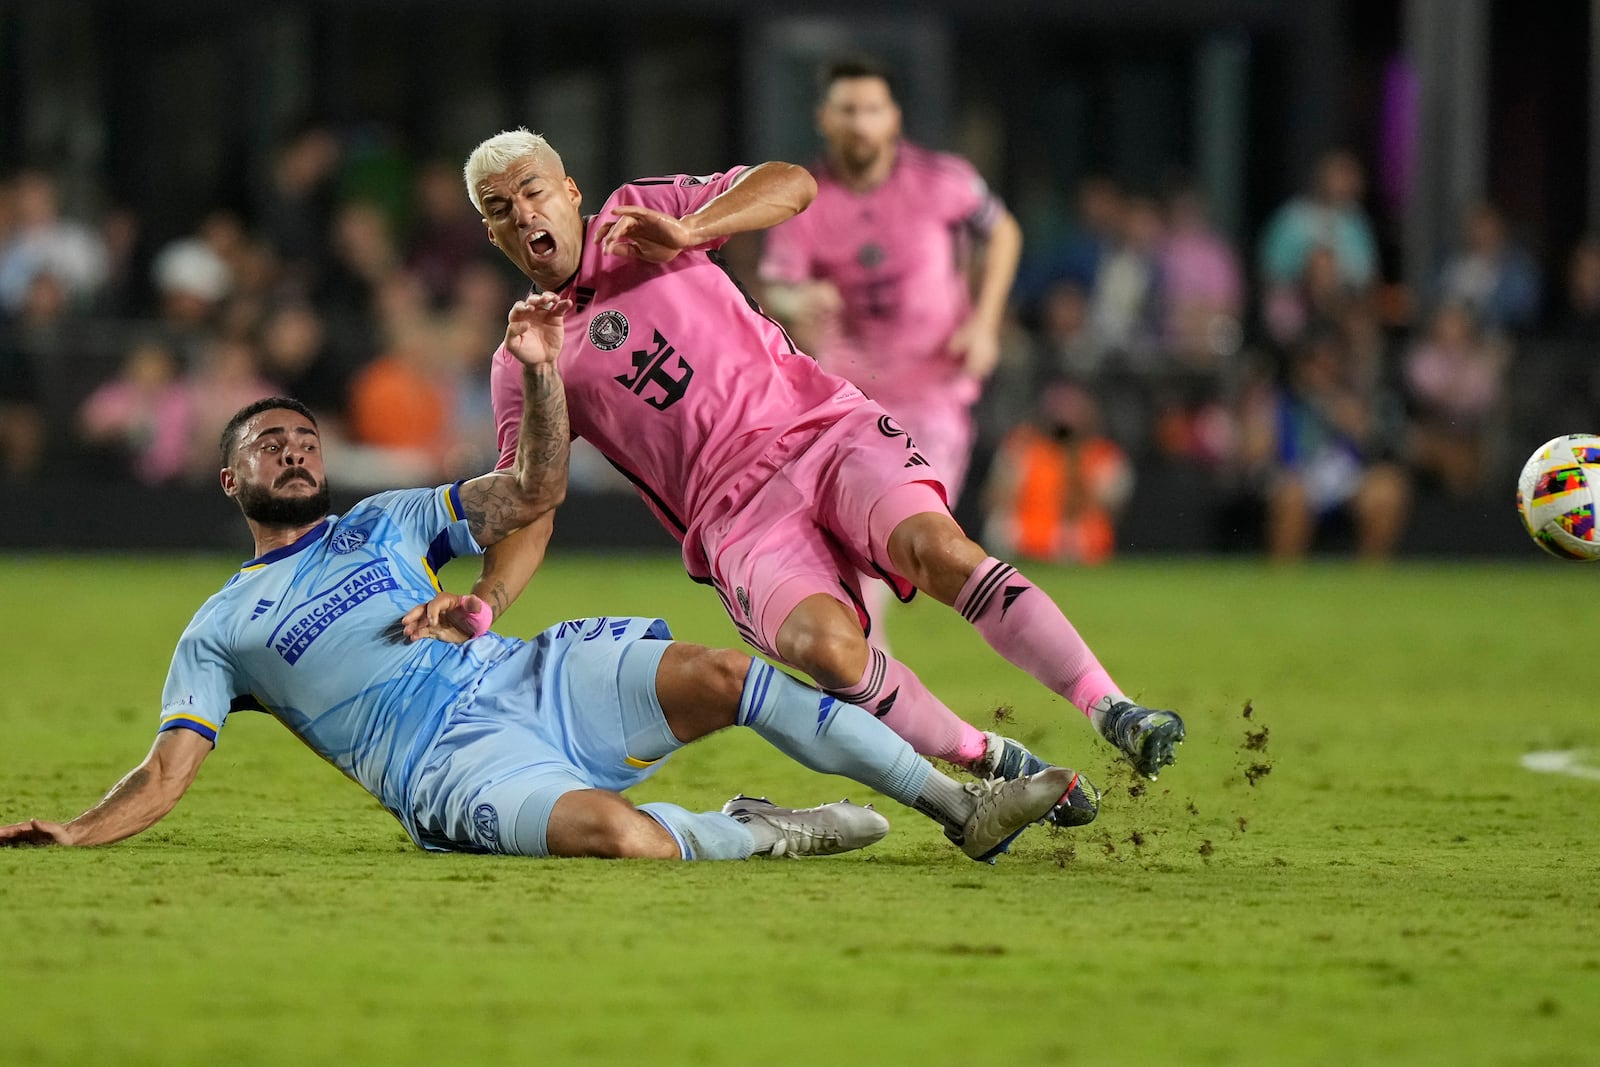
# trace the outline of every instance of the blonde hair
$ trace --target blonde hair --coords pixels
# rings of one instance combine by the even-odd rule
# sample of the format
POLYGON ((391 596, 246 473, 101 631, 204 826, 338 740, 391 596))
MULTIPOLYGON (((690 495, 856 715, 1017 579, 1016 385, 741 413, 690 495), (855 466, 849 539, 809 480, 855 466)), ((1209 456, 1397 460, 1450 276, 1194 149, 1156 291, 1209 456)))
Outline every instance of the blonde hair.
POLYGON ((464 167, 464 178, 470 200, 482 216, 483 212, 478 186, 486 178, 504 171, 523 159, 547 154, 559 167, 561 163, 559 155, 542 135, 532 132, 520 126, 516 130, 500 132, 480 143, 469 156, 464 167))

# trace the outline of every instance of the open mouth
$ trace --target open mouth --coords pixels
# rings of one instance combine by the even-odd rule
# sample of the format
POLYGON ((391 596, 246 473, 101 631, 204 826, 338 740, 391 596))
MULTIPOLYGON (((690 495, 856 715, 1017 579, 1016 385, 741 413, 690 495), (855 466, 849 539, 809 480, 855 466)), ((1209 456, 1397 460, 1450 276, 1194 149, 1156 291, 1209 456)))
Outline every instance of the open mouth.
POLYGON ((549 232, 543 229, 532 231, 527 240, 527 246, 531 254, 536 258, 542 259, 550 256, 556 251, 556 242, 549 232))
POLYGON ((304 481, 315 489, 316 485, 316 480, 309 474, 296 470, 287 473, 278 480, 277 487, 280 488, 285 487, 295 481, 304 481))

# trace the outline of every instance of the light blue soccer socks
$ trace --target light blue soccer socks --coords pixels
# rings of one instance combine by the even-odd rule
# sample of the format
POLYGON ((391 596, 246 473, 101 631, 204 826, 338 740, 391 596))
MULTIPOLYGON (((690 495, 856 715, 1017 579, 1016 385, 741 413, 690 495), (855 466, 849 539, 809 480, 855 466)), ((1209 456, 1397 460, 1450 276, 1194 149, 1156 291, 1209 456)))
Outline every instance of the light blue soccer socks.
MULTIPOLYGON (((677 805, 663 802, 652 802, 639 805, 639 809, 662 825, 676 841, 685 860, 745 860, 764 848, 770 848, 776 837, 763 841, 759 840, 751 827, 721 812, 693 813, 677 805)), ((771 831, 764 826, 754 827, 771 835, 771 831)))
POLYGON ((754 659, 745 679, 736 723, 753 729, 786 755, 812 770, 848 777, 912 807, 933 768, 904 740, 866 711, 801 684, 764 661, 754 659))

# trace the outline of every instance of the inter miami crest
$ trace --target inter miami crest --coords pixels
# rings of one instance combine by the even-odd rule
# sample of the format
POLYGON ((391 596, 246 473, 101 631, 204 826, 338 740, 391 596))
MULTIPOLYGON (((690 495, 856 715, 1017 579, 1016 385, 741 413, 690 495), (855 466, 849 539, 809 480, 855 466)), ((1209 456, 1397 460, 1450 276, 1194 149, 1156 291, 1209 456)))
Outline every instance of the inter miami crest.
POLYGON ((629 334, 629 323, 626 317, 619 311, 608 309, 597 313, 589 324, 588 335, 590 342, 597 348, 604 351, 614 350, 624 344, 629 334))
POLYGON ((858 263, 861 267, 871 270, 879 267, 884 261, 886 257, 884 249, 874 242, 869 242, 859 247, 856 258, 858 263))

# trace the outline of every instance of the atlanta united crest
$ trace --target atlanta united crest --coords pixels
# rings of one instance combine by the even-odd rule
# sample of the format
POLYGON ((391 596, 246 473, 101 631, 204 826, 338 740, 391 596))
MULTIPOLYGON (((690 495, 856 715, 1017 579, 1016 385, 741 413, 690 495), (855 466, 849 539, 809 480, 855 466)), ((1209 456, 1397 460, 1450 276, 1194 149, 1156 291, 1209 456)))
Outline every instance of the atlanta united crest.
POLYGON ((588 335, 590 342, 597 348, 604 351, 611 351, 621 346, 627 339, 629 332, 629 323, 626 317, 619 311, 608 309, 597 313, 589 324, 588 335))
POLYGON ((342 529, 335 533, 330 541, 330 546, 335 553, 346 554, 357 550, 367 543, 370 536, 370 530, 364 527, 356 527, 348 529, 342 529))
POLYGON ((501 845, 499 836, 498 815, 494 806, 483 802, 475 808, 472 815, 473 832, 478 844, 493 851, 499 851, 501 845))

